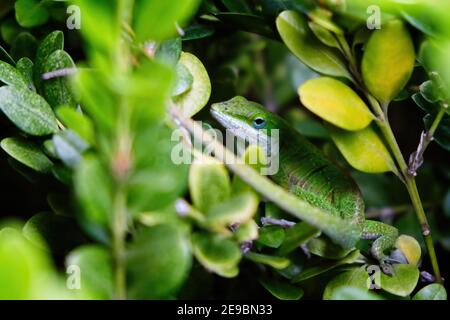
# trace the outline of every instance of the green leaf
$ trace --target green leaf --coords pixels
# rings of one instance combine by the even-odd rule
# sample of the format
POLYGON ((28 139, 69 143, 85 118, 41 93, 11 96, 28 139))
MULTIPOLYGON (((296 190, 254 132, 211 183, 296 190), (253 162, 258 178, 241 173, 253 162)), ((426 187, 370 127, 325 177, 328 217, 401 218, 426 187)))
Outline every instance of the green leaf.
POLYGON ((185 116, 191 117, 200 111, 208 102, 211 94, 211 83, 207 72, 201 61, 196 57, 190 53, 182 52, 179 62, 182 65, 188 70, 193 77, 192 86, 190 90, 173 98, 173 101, 176 107, 180 109, 185 116))
POLYGON ((353 286, 344 286, 334 289, 330 297, 330 300, 383 300, 383 298, 362 288, 353 286))
POLYGON ((305 17, 294 11, 283 11, 278 17, 276 21, 278 31, 283 41, 292 52, 304 63, 312 69, 320 73, 327 75, 352 79, 339 52, 332 48, 328 47, 319 41, 309 29, 305 17))
MULTIPOLYGON (((443 148, 448 151, 450 151, 450 116, 445 114, 436 130, 433 137, 436 142, 443 148)), ((425 127, 429 130, 435 118, 435 115, 429 114, 425 116, 423 120, 425 124, 425 127)))
POLYGON ((252 12, 248 4, 245 0, 222 0, 223 3, 228 10, 232 12, 241 13, 250 13, 252 12))
POLYGON ((49 56, 54 52, 58 50, 63 50, 64 46, 64 34, 60 31, 54 31, 45 37, 39 45, 37 49, 35 61, 34 76, 34 83, 37 89, 41 91, 42 89, 42 75, 44 72, 45 64, 49 56))
POLYGON ((282 245, 278 248, 277 253, 279 255, 284 255, 291 252, 295 250, 300 246, 306 243, 306 242, 320 234, 320 231, 313 227, 305 223, 301 222, 286 230, 285 234, 285 239, 282 245))
POLYGON ((199 3, 199 0, 182 0, 174 2, 172 1, 146 0, 141 0, 136 2, 135 13, 135 18, 134 31, 135 29, 139 41, 156 40, 161 40, 176 34, 176 23, 182 24, 185 21, 194 13, 199 3), (164 16, 164 19, 159 18, 164 16))
POLYGON ((105 248, 98 245, 84 245, 73 250, 66 258, 65 264, 67 269, 73 266, 79 267, 80 273, 81 290, 91 299, 113 299, 113 273, 112 266, 113 262, 109 251, 105 248))
MULTIPOLYGON (((292 282, 295 283, 303 281, 312 278, 329 271, 334 269, 342 265, 354 263, 360 256, 359 250, 354 250, 341 260, 336 261, 332 261, 320 264, 320 265, 308 268, 304 270, 299 274, 292 279, 292 282)), ((367 272, 366 275, 367 277, 367 272)))
POLYGON ((21 74, 24 78, 27 84, 27 87, 34 90, 33 77, 33 70, 34 64, 29 58, 25 57, 20 59, 17 63, 16 67, 17 69, 21 74))
POLYGON ((414 46, 410 35, 404 24, 399 20, 394 20, 385 23, 380 30, 374 31, 367 43, 365 48, 361 66, 363 79, 370 92, 383 104, 388 104, 401 91, 408 81, 412 73, 415 62, 415 55, 414 46))
POLYGON ((236 196, 231 197, 223 202, 216 205, 210 209, 207 213, 207 223, 213 226, 226 226, 237 223, 239 224, 244 223, 250 220, 255 214, 259 204, 258 197, 254 193, 250 192, 246 192, 236 196))
POLYGON ((83 210, 83 218, 91 224, 105 226, 109 224, 113 212, 112 187, 109 173, 104 167, 99 160, 90 155, 82 160, 75 173, 75 183, 76 193, 83 210))
POLYGON ((75 132, 83 139, 91 145, 95 145, 95 136, 93 124, 91 120, 80 112, 73 108, 68 106, 62 106, 57 109, 56 113, 58 117, 62 122, 66 126, 75 132))
POLYGON ((17 69, 10 65, 2 61, 0 61, 0 83, 2 82, 13 87, 17 87, 26 88, 28 87, 25 79, 23 76, 17 69))
POLYGON ((79 245, 85 240, 74 219, 58 215, 51 212, 41 212, 31 217, 26 223, 23 228, 23 235, 34 244, 44 250, 48 250, 54 254, 63 256, 67 254, 70 250, 79 245))
POLYGON ((51 108, 43 98, 37 94, 27 89, 17 87, 5 86, 0 88, 0 108, 13 123, 23 131, 31 135, 42 136, 54 133, 58 131, 58 126, 56 118, 51 108))
POLYGON ((44 6, 45 1, 35 0, 17 0, 15 4, 15 9, 17 22, 24 28, 30 28, 39 26, 45 24, 49 18, 49 14, 47 10, 44 6))
POLYGON ((364 102, 350 87, 339 81, 332 78, 324 77, 320 77, 308 81, 301 86, 298 91, 302 104, 311 111, 325 120, 343 129, 350 130, 359 130, 368 126, 374 117, 364 102))
POLYGON ((267 265, 276 269, 282 269, 286 268, 290 265, 290 261, 288 258, 258 253, 253 252, 249 252, 243 256, 247 259, 259 264, 262 264, 267 265))
POLYGON ((255 221, 254 220, 250 220, 240 225, 239 225, 234 234, 235 239, 240 243, 248 241, 253 241, 258 238, 259 228, 255 221))
POLYGON ((370 277, 364 267, 357 267, 345 272, 338 275, 331 280, 327 285, 324 291, 323 296, 323 300, 330 300, 334 298, 339 298, 338 292, 336 290, 350 286, 359 288, 367 293, 368 291, 367 283, 370 277))
POLYGON ((21 58, 26 57, 30 59, 35 59, 36 52, 38 45, 36 38, 28 32, 20 32, 14 39, 12 43, 11 50, 11 54, 13 58, 17 61, 21 58))
MULTIPOLYGON (((75 106, 76 103, 70 89, 67 77, 57 77, 43 81, 43 89, 46 99, 53 108, 64 105, 75 106)), ((62 50, 57 50, 49 55, 43 66, 43 72, 46 73, 64 69, 70 69, 75 67, 75 64, 69 54, 62 50)))
POLYGON ((381 272, 380 276, 380 280, 381 288, 386 291, 390 293, 398 296, 405 297, 409 295, 415 288, 419 279, 419 271, 417 266, 409 264, 394 264, 393 267, 392 277, 381 272))
POLYGON ((412 99, 416 104, 418 106, 424 111, 428 113, 432 113, 434 114, 438 112, 439 111, 439 107, 437 104, 433 104, 429 102, 423 97, 421 93, 416 93, 411 96, 412 99))
POLYGON ((88 146, 77 134, 70 130, 65 130, 53 136, 53 141, 55 149, 56 154, 63 162, 66 166, 73 168, 77 166, 82 159, 82 155, 88 148, 88 146))
POLYGON ((40 172, 47 173, 52 169, 53 164, 47 156, 41 151, 37 145, 22 138, 7 138, 2 140, 0 144, 2 148, 6 152, 12 157, 21 163, 35 170, 40 172))
POLYGON ((262 17, 252 14, 242 13, 224 12, 214 14, 214 16, 222 21, 225 25, 232 26, 236 29, 261 35, 265 37, 274 39, 276 37, 272 29, 262 17))
POLYGON ((163 41, 158 47, 155 56, 157 60, 167 63, 171 65, 177 65, 178 62, 181 55, 182 47, 182 40, 179 36, 175 38, 163 41))
POLYGON ((212 160, 211 161, 195 160, 190 168, 189 179, 189 188, 192 201, 195 207, 204 213, 206 213, 214 206, 229 198, 231 192, 230 179, 228 173, 223 164, 212 160))
POLYGON ((260 227, 259 232, 258 243, 271 248, 278 248, 282 244, 284 240, 286 235, 285 231, 282 227, 278 226, 265 226, 261 228, 260 227))
POLYGON ((331 259, 337 259, 335 260, 341 259, 348 255, 352 249, 345 249, 337 245, 330 240, 324 237, 319 238, 311 239, 307 244, 307 248, 311 253, 324 258, 331 259))
POLYGON ((183 41, 188 41, 201 39, 209 37, 213 35, 215 31, 215 29, 210 26, 198 24, 191 24, 190 26, 185 29, 185 33, 182 37, 183 41))
POLYGON ((278 299, 283 300, 299 300, 303 297, 304 293, 303 289, 286 283, 274 280, 264 279, 260 281, 262 286, 278 299))
POLYGON ((447 294, 445 289, 443 285, 437 283, 433 283, 428 285, 420 290, 420 291, 416 293, 412 299, 415 300, 447 300, 447 294))
POLYGON ((229 278, 237 276, 239 272, 238 265, 241 259, 241 251, 236 243, 220 235, 204 234, 197 233, 192 236, 192 245, 196 259, 208 270, 221 276, 229 278))
POLYGON ((332 32, 327 29, 319 24, 311 21, 308 24, 311 30, 318 39, 324 44, 330 47, 336 48, 340 50, 340 46, 338 42, 336 37, 334 36, 332 32))
POLYGON ((442 95, 441 91, 432 80, 430 80, 423 82, 420 86, 420 93, 428 103, 434 103, 438 101, 442 101, 446 98, 442 95))
POLYGON ((193 77, 189 70, 183 65, 181 64, 177 64, 176 69, 177 77, 177 81, 175 86, 172 92, 172 96, 177 96, 182 94, 190 90, 192 86, 193 82, 193 77))
POLYGON ((334 142, 344 157, 352 167, 358 170, 369 173, 378 173, 391 171, 392 172, 397 173, 396 167, 387 148, 373 128, 369 126, 362 130, 352 132, 329 126, 328 128, 331 136, 334 142))
POLYGON ((133 240, 128 249, 127 261, 129 280, 129 294, 132 299, 166 298, 177 290, 185 280, 191 267, 192 261, 191 251, 186 233, 182 228, 176 225, 165 224, 153 227, 140 229, 133 240))

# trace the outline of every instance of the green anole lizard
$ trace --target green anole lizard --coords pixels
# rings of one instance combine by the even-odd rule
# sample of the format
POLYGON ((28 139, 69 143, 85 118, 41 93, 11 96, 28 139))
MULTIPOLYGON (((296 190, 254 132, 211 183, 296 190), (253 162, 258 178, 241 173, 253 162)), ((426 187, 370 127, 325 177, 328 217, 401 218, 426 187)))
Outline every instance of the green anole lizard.
POLYGON ((345 248, 353 248, 360 239, 374 240, 370 252, 379 262, 385 273, 390 273, 390 262, 386 253, 394 244, 398 236, 398 231, 394 227, 375 221, 365 220, 364 205, 360 192, 354 181, 329 160, 313 145, 304 138, 279 116, 271 113, 261 106, 242 97, 235 97, 229 101, 212 105, 211 114, 227 129, 231 129, 234 135, 241 135, 254 141, 265 139, 261 135, 269 133, 271 129, 279 129, 279 172, 268 179, 251 167, 240 162, 231 151, 227 149, 211 135, 204 131, 201 126, 194 121, 185 117, 175 108, 171 109, 172 116, 177 123, 191 133, 194 139, 199 140, 213 152, 215 157, 222 161, 238 176, 266 198, 296 217, 322 231, 336 243, 345 248))

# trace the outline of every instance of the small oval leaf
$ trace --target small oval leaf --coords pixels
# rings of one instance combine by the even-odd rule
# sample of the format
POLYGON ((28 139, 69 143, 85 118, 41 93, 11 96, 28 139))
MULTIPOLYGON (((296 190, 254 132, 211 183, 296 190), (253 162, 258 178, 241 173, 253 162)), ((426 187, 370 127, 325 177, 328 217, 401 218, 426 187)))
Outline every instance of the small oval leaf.
POLYGON ((350 130, 359 130, 367 127, 374 118, 364 101, 349 87, 340 81, 327 77, 320 77, 308 81, 299 88, 300 99, 305 107, 325 120, 343 129, 350 130))
POLYGON ((51 108, 45 100, 39 95, 27 89, 8 86, 0 87, 0 108, 13 123, 22 130, 30 135, 41 136, 51 134, 58 131, 58 126, 56 118, 51 108))
POLYGON ((46 173, 50 171, 53 165, 52 161, 40 150, 38 146, 33 143, 21 138, 6 138, 0 143, 3 150, 9 154, 12 157, 21 163, 37 171, 41 172, 46 173))
POLYGON ((415 238, 412 237, 407 235, 400 235, 397 239, 395 245, 395 247, 401 251, 406 258, 409 264, 416 265, 418 264, 421 257, 421 249, 420 245, 415 238))
POLYGON ((246 222, 252 218, 255 214, 259 204, 258 197, 254 193, 250 192, 246 192, 239 195, 233 197, 211 208, 211 210, 207 214, 207 223, 216 226, 225 226, 233 224, 238 223, 238 224, 246 222))
POLYGON ((418 292, 416 294, 413 298, 413 300, 447 300, 447 294, 445 289, 443 285, 437 283, 433 283, 423 288, 418 292))
POLYGON ((358 170, 369 173, 379 173, 391 171, 392 172, 397 173, 397 169, 388 150, 375 131, 371 126, 365 128, 359 131, 347 131, 334 127, 329 126, 328 128, 331 136, 334 142, 344 157, 352 167, 358 170))
POLYGON ((370 37, 365 48, 361 66, 363 79, 365 84, 371 93, 384 105, 389 103, 401 91, 408 81, 412 73, 415 62, 415 54, 413 42, 407 29, 403 23, 399 20, 393 20, 382 25, 381 29, 374 31, 370 37))
POLYGON ((0 83, 3 83, 7 85, 20 87, 27 88, 28 86, 25 79, 21 73, 15 68, 7 63, 0 61, 0 83))
POLYGON ((193 78, 191 89, 173 98, 174 103, 182 112, 187 117, 191 117, 200 111, 208 102, 211 94, 211 84, 209 76, 201 61, 195 56, 189 53, 182 52, 179 62, 182 65, 189 71, 193 78))
POLYGON ((300 14, 294 11, 287 10, 281 13, 276 20, 276 25, 279 33, 283 41, 286 45, 296 56, 300 60, 312 69, 320 73, 332 76, 343 77, 351 80, 352 78, 347 69, 340 53, 336 50, 327 46, 319 41, 309 29, 305 18, 300 14))
POLYGON ((409 264, 393 264, 393 270, 392 275, 387 275, 381 272, 380 276, 380 280, 381 288, 386 291, 390 293, 398 296, 405 297, 409 295, 413 291, 416 286, 419 279, 419 271, 417 266, 409 264))

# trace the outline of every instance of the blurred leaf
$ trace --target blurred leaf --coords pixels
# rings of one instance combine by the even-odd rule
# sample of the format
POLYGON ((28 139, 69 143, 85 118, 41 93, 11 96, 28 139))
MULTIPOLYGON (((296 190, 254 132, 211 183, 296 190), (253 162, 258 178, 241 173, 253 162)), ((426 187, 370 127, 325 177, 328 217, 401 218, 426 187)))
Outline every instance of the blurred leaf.
POLYGON ((255 221, 254 220, 250 220, 240 225, 239 225, 234 234, 235 239, 240 243, 248 241, 253 241, 257 239, 258 237, 259 232, 259 228, 255 221))
POLYGON ((41 151, 37 145, 22 138, 6 138, 1 141, 1 145, 2 149, 6 151, 9 155, 21 163, 37 171, 45 173, 49 172, 53 165, 49 158, 41 151))
POLYGON ((83 242, 82 234, 77 227, 76 221, 71 219, 71 218, 60 216, 50 212, 42 212, 31 217, 23 227, 23 233, 26 238, 34 244, 45 250, 48 250, 53 253, 59 255, 65 255, 69 251, 83 242))
POLYGON ((203 39, 209 37, 213 35, 215 31, 215 29, 211 27, 206 25, 196 24, 191 24, 190 26, 185 29, 185 33, 182 37, 183 41, 187 41, 203 39))
POLYGON ((192 243, 194 250, 194 254, 197 259, 206 269, 223 277, 231 278, 237 276, 239 272, 238 265, 241 259, 241 253, 239 248, 236 243, 220 235, 204 234, 197 233, 192 235, 192 243))
POLYGON ((200 111, 207 103, 210 97, 211 91, 211 83, 207 72, 201 61, 196 57, 190 53, 182 52, 179 63, 185 67, 189 71, 193 78, 192 86, 190 90, 180 95, 173 98, 173 101, 176 107, 180 109, 185 116, 191 117, 200 111))
POLYGON ((81 277, 81 288, 90 299, 113 299, 113 275, 112 264, 113 262, 109 252, 107 249, 97 245, 86 245, 77 248, 70 253, 66 258, 65 264, 67 269, 71 266, 76 266, 79 268, 81 277))
POLYGON ((450 187, 447 191, 443 200, 443 205, 442 205, 444 212, 446 216, 446 217, 450 217, 450 187))
POLYGON ((12 65, 16 64, 15 63, 14 59, 10 56, 8 52, 0 45, 0 60, 6 61, 8 63, 12 65))
POLYGON ((0 82, 2 82, 5 84, 15 87, 27 88, 28 87, 25 79, 22 75, 17 69, 10 65, 2 61, 0 61, 0 82))
POLYGON ((222 0, 222 2, 228 10, 232 12, 243 13, 250 13, 252 12, 246 0, 222 0))
POLYGON ((76 193, 84 213, 83 218, 90 224, 104 226, 108 225, 113 213, 112 189, 109 172, 108 173, 99 160, 92 156, 88 156, 82 160, 75 173, 75 183, 76 193))
POLYGON ((44 24, 48 21, 49 17, 48 12, 44 6, 45 1, 35 0, 17 0, 15 4, 15 10, 17 22, 23 27, 26 28, 36 27, 44 24))
POLYGON ((349 286, 343 286, 335 289, 333 291, 330 297, 330 300, 383 300, 383 298, 373 293, 369 292, 365 289, 359 287, 349 286))
POLYGON ((177 96, 182 94, 190 90, 192 86, 193 81, 193 77, 189 70, 183 65, 181 64, 177 64, 176 68, 177 80, 175 87, 172 92, 172 96, 177 96))
POLYGON ((242 13, 226 12, 220 12, 213 15, 219 19, 228 26, 241 30, 261 35, 270 38, 275 38, 274 32, 263 18, 253 14, 242 13))
POLYGON ((359 130, 367 127, 374 118, 364 101, 349 87, 343 83, 332 78, 325 77, 322 77, 309 80, 300 87, 298 91, 302 103, 311 111, 327 121, 343 129, 350 130, 359 130))
POLYGON ((64 34, 60 31, 54 31, 45 37, 39 45, 36 54, 34 72, 34 84, 38 90, 42 90, 42 74, 44 73, 45 65, 49 56, 55 51, 64 49, 64 34))
POLYGON ((53 140, 55 151, 57 155, 63 162, 66 166, 73 168, 77 166, 82 159, 82 155, 88 148, 88 146, 77 134, 70 130, 65 130, 53 136, 53 140))
POLYGON ((397 169, 388 150, 373 128, 369 126, 362 130, 352 132, 329 126, 328 128, 331 136, 336 145, 351 166, 358 170, 369 173, 378 173, 391 171, 392 172, 397 173, 397 169))
POLYGON ((424 111, 428 113, 432 113, 434 114, 438 112, 439 108, 439 106, 435 104, 433 104, 429 102, 423 97, 421 93, 416 93, 411 96, 412 100, 424 111))
POLYGON ((180 0, 175 2, 171 1, 147 0, 140 0, 136 2, 135 11, 135 16, 134 31, 135 29, 139 41, 154 40, 161 40, 176 34, 176 23, 181 24, 189 18, 192 13, 196 10, 199 2, 198 0, 180 0), (165 19, 160 19, 163 15, 165 19))
POLYGON ((302 298, 304 294, 303 289, 289 284, 278 281, 268 279, 264 279, 260 281, 262 286, 278 299, 283 300, 298 300, 302 298))
POLYGON ((175 38, 163 41, 159 46, 154 56, 159 60, 167 63, 171 65, 177 65, 180 58, 182 47, 182 40, 179 36, 175 38))
POLYGON ((129 294, 132 299, 166 298, 181 286, 187 276, 192 264, 191 250, 187 236, 181 227, 167 224, 148 228, 143 228, 139 230, 129 247, 127 258, 127 267, 129 275, 129 294))
POLYGON ((441 101, 445 99, 442 94, 440 90, 433 81, 429 80, 427 81, 426 81, 420 85, 420 92, 424 99, 430 103, 434 103, 438 101, 441 101))
POLYGON ((273 248, 278 248, 284 242, 286 234, 284 229, 282 227, 278 226, 264 226, 259 229, 259 236, 257 241, 261 244, 268 247, 273 248))
POLYGON ((11 54, 13 58, 17 61, 22 58, 26 57, 30 59, 34 59, 37 51, 38 43, 35 37, 28 32, 20 32, 14 39, 12 43, 11 50, 11 54))
POLYGON ((304 110, 301 110, 297 109, 291 109, 286 116, 286 118, 299 133, 305 137, 321 139, 329 139, 329 135, 327 131, 323 125, 321 121, 319 121, 309 114, 304 110))
POLYGON ((419 271, 416 265, 409 264, 393 264, 393 272, 392 276, 386 275, 381 272, 380 277, 381 277, 380 282, 382 289, 392 294, 399 296, 405 297, 409 295, 413 291, 416 286, 419 279, 419 271))
POLYGON ((56 111, 58 117, 62 122, 62 123, 75 132, 83 139, 91 145, 95 145, 95 137, 93 125, 92 121, 88 117, 84 116, 81 112, 71 107, 67 106, 61 106, 56 111))
POLYGON ((330 47, 336 48, 340 50, 340 46, 336 38, 331 31, 330 31, 324 27, 317 23, 312 21, 308 23, 308 24, 311 30, 318 39, 324 44, 330 47))
MULTIPOLYGON (((303 281, 319 275, 334 269, 342 265, 354 263, 360 256, 359 250, 354 250, 341 260, 336 261, 332 261, 320 264, 320 265, 312 267, 305 269, 299 274, 292 279, 292 282, 295 283, 303 281)), ((367 273, 363 270, 366 275, 367 279, 367 273)), ((340 286, 342 284, 339 282, 340 286)), ((325 292, 324 295, 325 297, 325 292)))
POLYGON ((415 300, 447 300, 447 294, 445 289, 443 285, 437 283, 433 283, 428 285, 420 290, 420 291, 416 293, 412 299, 415 300))
POLYGON ((213 226, 227 226, 235 223, 240 224, 246 222, 252 218, 255 214, 258 207, 259 202, 257 196, 253 193, 247 192, 239 195, 234 196, 227 200, 212 207, 207 213, 207 223, 213 226))
MULTIPOLYGON (((75 106, 76 103, 69 87, 67 77, 57 77, 43 81, 43 89, 46 99, 53 108, 64 105, 75 106)), ((64 69, 74 68, 75 64, 69 54, 62 50, 56 50, 48 56, 43 65, 43 72, 46 73, 64 69)))
POLYGON ((334 298, 340 298, 339 292, 335 292, 339 289, 349 287, 355 287, 366 292, 365 296, 367 297, 368 291, 367 287, 367 283, 369 276, 365 268, 361 267, 357 267, 342 273, 333 278, 327 285, 324 291, 323 296, 323 300, 331 300, 334 298))
POLYGON ((412 73, 414 67, 415 57, 414 46, 410 35, 403 23, 399 20, 385 22, 380 30, 374 31, 367 43, 364 53, 361 66, 363 79, 370 92, 383 104, 387 104, 401 91, 408 81, 412 73))
POLYGON ((305 18, 298 13, 291 11, 283 11, 278 17, 276 21, 278 31, 284 42, 287 46, 301 61, 314 70, 323 74, 351 79, 351 77, 339 52, 321 43, 308 28, 305 18))
POLYGON ((289 266, 290 262, 290 260, 284 257, 275 256, 264 254, 252 252, 248 252, 244 257, 256 263, 267 265, 276 269, 283 269, 289 266))
POLYGON ((190 168, 189 179, 189 188, 192 201, 195 207, 204 213, 206 213, 213 207, 229 198, 231 190, 230 189, 230 179, 227 171, 221 163, 212 161, 207 162, 195 160, 190 168))

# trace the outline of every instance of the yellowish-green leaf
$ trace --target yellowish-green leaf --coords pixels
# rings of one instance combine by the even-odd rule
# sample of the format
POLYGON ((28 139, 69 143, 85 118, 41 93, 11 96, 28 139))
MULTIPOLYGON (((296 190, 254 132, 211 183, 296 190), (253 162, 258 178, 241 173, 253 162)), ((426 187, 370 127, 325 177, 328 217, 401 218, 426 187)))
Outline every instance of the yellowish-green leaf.
POLYGON ((370 126, 358 131, 347 131, 334 127, 329 126, 329 131, 332 138, 338 148, 344 157, 352 167, 363 172, 372 173, 392 172, 397 173, 397 169, 388 150, 374 129, 370 126))
POLYGON ((413 298, 413 300, 447 300, 447 294, 445 289, 443 285, 438 283, 433 283, 421 289, 413 298))
POLYGON ((186 117, 191 117, 200 111, 208 102, 211 94, 211 84, 209 76, 201 61, 195 56, 189 53, 182 52, 179 62, 182 65, 189 71, 193 78, 193 80, 191 88, 185 92, 173 98, 174 103, 182 112, 186 117))
POLYGON ((415 238, 412 237, 407 235, 402 235, 397 238, 395 245, 395 247, 401 251, 406 258, 409 264, 416 265, 417 265, 421 257, 421 249, 420 245, 415 238))
POLYGON ((374 31, 367 43, 362 60, 362 74, 365 84, 371 93, 383 104, 389 103, 402 89, 406 84, 412 73, 415 61, 415 55, 414 46, 410 35, 404 24, 398 20, 392 20, 382 25, 381 29, 374 31))
POLYGON ((208 213, 207 218, 207 222, 212 225, 217 226, 226 226, 231 224, 248 222, 246 221, 250 220, 254 216, 258 207, 258 197, 252 192, 247 192, 233 197, 213 207, 208 213))
POLYGON ((386 291, 392 294, 399 296, 405 297, 409 295, 413 291, 417 284, 419 277, 419 271, 417 266, 409 264, 393 264, 393 270, 392 275, 387 275, 381 272, 380 276, 380 280, 381 288, 386 291))
POLYGON ((214 206, 229 198, 231 190, 229 174, 222 163, 206 158, 202 160, 195 160, 193 164, 191 165, 189 175, 189 188, 192 201, 195 207, 204 213, 206 213, 214 206))
POLYGON ((279 33, 283 41, 290 50, 305 64, 312 69, 320 73, 332 76, 342 77, 352 79, 347 69, 341 54, 335 49, 327 46, 318 40, 309 28, 305 17, 294 11, 288 10, 281 13, 276 20, 276 25, 279 33))
POLYGON ((343 129, 350 130, 359 130, 367 127, 374 118, 370 111, 362 99, 349 87, 340 81, 327 77, 321 77, 312 79, 303 84, 299 89, 300 100, 308 109, 325 120, 343 129))
POLYGON ((290 264, 290 260, 284 257, 275 256, 263 254, 252 252, 248 252, 244 257, 256 263, 264 264, 272 267, 276 269, 283 269, 289 266, 290 264))

